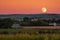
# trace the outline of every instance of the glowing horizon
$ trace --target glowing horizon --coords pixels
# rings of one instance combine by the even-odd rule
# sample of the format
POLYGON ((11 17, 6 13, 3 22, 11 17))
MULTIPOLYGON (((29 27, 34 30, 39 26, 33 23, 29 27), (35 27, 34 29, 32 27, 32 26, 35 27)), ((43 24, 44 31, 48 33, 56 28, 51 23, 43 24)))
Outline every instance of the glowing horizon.
POLYGON ((60 0, 0 0, 0 14, 18 14, 16 13, 21 14, 33 14, 42 13, 41 10, 44 6, 45 7, 47 8, 47 12, 45 13, 56 13, 60 14, 60 0))

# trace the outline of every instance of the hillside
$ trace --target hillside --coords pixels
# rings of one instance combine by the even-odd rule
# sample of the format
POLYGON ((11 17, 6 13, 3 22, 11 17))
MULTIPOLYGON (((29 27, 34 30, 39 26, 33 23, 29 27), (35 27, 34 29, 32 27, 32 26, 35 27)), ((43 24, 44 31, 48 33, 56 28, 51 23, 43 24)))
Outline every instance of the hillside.
POLYGON ((11 14, 9 15, 0 15, 0 18, 22 18, 26 17, 33 18, 51 18, 60 19, 60 14, 11 14))

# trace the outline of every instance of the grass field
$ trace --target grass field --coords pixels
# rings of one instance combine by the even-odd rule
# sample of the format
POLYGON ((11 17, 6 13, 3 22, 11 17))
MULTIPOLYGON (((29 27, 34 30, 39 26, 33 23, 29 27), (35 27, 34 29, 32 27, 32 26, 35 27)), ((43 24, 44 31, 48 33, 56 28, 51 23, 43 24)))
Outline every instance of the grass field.
POLYGON ((60 33, 60 29, 40 29, 36 28, 34 29, 0 29, 0 33, 3 32, 8 32, 9 33, 14 32, 18 33, 16 32, 53 32, 60 33))
POLYGON ((1 35, 0 36, 0 40, 60 40, 60 34, 30 34, 32 35, 28 34, 15 34, 17 35, 9 34, 5 34, 7 35, 3 34, 1 35))
POLYGON ((41 29, 37 28, 31 29, 27 28, 29 29, 25 28, 26 29, 20 28, 22 29, 0 29, 0 40, 60 40, 60 29, 41 29))

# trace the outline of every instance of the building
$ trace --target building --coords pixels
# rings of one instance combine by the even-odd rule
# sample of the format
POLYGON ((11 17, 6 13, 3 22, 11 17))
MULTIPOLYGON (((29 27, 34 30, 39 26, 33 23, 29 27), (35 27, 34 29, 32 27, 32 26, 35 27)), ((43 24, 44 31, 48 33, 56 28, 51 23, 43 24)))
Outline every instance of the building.
POLYGON ((54 22, 55 23, 49 23, 49 26, 56 26, 58 25, 54 22))
POLYGON ((15 28, 20 28, 21 27, 19 23, 15 23, 10 27, 15 28))

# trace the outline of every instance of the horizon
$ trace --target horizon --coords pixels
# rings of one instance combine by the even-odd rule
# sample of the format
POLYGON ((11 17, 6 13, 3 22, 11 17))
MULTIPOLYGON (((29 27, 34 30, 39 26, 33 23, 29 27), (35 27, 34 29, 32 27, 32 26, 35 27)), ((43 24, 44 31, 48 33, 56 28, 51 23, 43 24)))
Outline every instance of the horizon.
MULTIPOLYGON (((38 13, 34 14, 0 14, 1 15, 35 15, 38 14, 36 15, 40 14, 38 13)), ((56 13, 40 13, 41 14, 51 14, 56 15, 54 14, 60 15, 58 12, 58 14, 56 13)))

